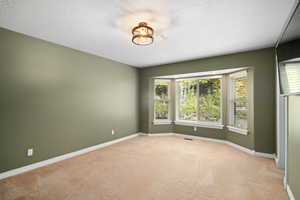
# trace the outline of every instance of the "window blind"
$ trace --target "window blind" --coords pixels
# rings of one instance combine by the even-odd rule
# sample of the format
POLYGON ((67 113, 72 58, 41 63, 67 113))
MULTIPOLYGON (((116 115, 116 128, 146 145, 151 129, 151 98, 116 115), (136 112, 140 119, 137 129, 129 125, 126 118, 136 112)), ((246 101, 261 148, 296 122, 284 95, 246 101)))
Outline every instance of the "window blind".
POLYGON ((300 63, 289 63, 282 65, 280 68, 280 75, 281 89, 281 93, 285 95, 300 94, 300 63))

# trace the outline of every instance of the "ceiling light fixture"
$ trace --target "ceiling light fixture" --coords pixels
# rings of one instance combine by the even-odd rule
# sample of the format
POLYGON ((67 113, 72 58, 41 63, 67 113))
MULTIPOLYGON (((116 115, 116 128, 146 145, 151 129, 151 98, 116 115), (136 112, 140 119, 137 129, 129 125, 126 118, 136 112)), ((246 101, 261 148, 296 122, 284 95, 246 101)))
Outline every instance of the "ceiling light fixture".
POLYGON ((132 38, 132 42, 137 45, 148 45, 152 44, 154 39, 153 38, 153 34, 154 32, 152 28, 148 26, 146 22, 140 22, 138 26, 134 27, 132 31, 133 36, 132 38))

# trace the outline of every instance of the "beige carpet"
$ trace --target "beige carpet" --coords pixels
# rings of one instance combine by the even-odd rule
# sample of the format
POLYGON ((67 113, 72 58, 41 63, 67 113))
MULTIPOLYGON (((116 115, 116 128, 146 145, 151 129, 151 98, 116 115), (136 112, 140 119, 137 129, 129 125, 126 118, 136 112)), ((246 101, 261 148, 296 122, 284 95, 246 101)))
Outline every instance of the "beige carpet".
POLYGON ((274 160, 254 157, 224 144, 196 140, 190 141, 175 136, 161 137, 153 137, 142 136, 123 142, 80 156, 57 163, 0 181, 0 200, 7 200, 13 199, 22 200, 28 199, 55 200, 171 200, 288 200, 287 194, 282 187, 283 171, 275 168, 274 160))

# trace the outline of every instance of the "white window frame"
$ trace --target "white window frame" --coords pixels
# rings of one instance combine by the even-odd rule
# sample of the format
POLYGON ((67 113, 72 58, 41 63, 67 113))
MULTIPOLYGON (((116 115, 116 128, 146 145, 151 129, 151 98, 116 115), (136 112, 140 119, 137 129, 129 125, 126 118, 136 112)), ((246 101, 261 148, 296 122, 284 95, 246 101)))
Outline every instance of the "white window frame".
POLYGON ((249 104, 249 75, 248 70, 242 70, 242 71, 229 74, 228 87, 228 92, 227 90, 228 98, 228 125, 226 126, 228 129, 230 131, 244 135, 248 135, 249 133, 249 104), (247 90, 248 96, 247 94, 248 100, 248 104, 247 111, 248 109, 247 116, 247 129, 243 129, 235 127, 234 124, 234 109, 233 104, 235 96, 234 80, 238 78, 243 77, 245 76, 245 72, 248 81, 247 90))
POLYGON ((169 79, 154 79, 153 84, 153 116, 154 118, 153 123, 155 125, 167 125, 172 123, 171 118, 171 80, 169 79), (167 87, 168 93, 168 98, 167 96, 168 106, 168 119, 156 119, 155 105, 156 89, 155 82, 157 81, 164 81, 168 83, 168 89, 167 87))
POLYGON ((280 64, 279 69, 280 84, 281 88, 280 87, 282 94, 280 95, 285 96, 296 95, 300 95, 300 92, 298 87, 293 90, 291 86, 299 85, 299 78, 298 74, 300 73, 300 61, 288 61, 280 64), (290 82, 291 80, 292 84, 290 85, 289 81, 290 82), (291 72, 291 67, 293 68, 291 72))
MULTIPOLYGON (((223 75, 219 75, 215 76, 209 76, 197 77, 180 79, 176 79, 176 102, 175 110, 176 116, 175 124, 178 125, 188 126, 197 127, 210 128, 219 129, 223 129, 224 125, 223 124, 223 90, 222 86, 223 80, 223 75), (178 82, 185 80, 193 80, 210 79, 214 79, 218 78, 221 80, 220 87, 221 85, 220 91, 221 89, 220 104, 220 111, 221 116, 220 123, 216 122, 203 121, 199 121, 198 104, 197 102, 197 121, 192 121, 179 119, 179 89, 178 82)), ((199 84, 197 84, 197 90, 196 88, 197 93, 196 96, 199 97, 199 84)))

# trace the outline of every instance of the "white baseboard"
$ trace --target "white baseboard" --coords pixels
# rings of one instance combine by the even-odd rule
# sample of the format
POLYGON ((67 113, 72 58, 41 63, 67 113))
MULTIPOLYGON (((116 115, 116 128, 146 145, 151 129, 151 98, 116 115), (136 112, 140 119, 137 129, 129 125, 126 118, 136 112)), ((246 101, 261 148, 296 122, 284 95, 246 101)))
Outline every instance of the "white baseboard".
POLYGON ((227 144, 235 148, 240 150, 241 151, 242 151, 251 155, 255 155, 255 151, 242 146, 229 141, 226 141, 227 144))
POLYGON ((289 200, 295 200, 295 198, 291 189, 287 183, 287 191, 289 198, 289 200))
POLYGON ((254 151, 239 145, 226 140, 220 139, 210 138, 198 136, 193 136, 182 134, 173 133, 175 134, 173 135, 195 139, 199 139, 201 140, 215 142, 229 145, 240 150, 241 151, 248 153, 252 155, 254 155, 254 151))
POLYGON ((283 184, 285 189, 287 189, 287 180, 286 175, 284 175, 283 184))
POLYGON ((143 136, 171 136, 175 134, 171 133, 141 133, 138 135, 143 136))
POLYGON ((284 162, 280 161, 279 157, 275 154, 274 153, 274 158, 276 165, 277 168, 282 169, 283 169, 284 171, 285 167, 284 164, 285 166, 284 162))
POLYGON ((116 143, 133 138, 139 135, 139 133, 135 134, 134 134, 124 137, 118 139, 103 143, 93 146, 76 151, 52 158, 42 161, 35 163, 19 168, 0 173, 0 180, 6 178, 20 174, 38 168, 51 164, 70 158, 87 153, 116 143))
POLYGON ((251 155, 253 155, 257 157, 262 157, 266 158, 275 159, 275 155, 266 153, 256 152, 255 151, 239 145, 229 141, 225 140, 212 138, 197 136, 188 135, 184 134, 174 133, 159 133, 155 134, 151 133, 149 134, 141 133, 141 135, 152 136, 170 136, 172 135, 177 136, 194 139, 199 139, 201 140, 215 142, 229 145, 251 155))
POLYGON ((279 168, 280 168, 279 165, 279 160, 277 156, 275 156, 274 159, 275 159, 276 167, 279 168))
POLYGON ((260 157, 268 158, 273 159, 276 161, 276 157, 275 154, 263 153, 259 152, 255 152, 255 156, 260 157))
POLYGON ((197 139, 207 141, 222 143, 226 143, 227 141, 219 139, 210 138, 198 136, 186 135, 185 134, 173 133, 173 135, 182 137, 186 138, 197 139))

